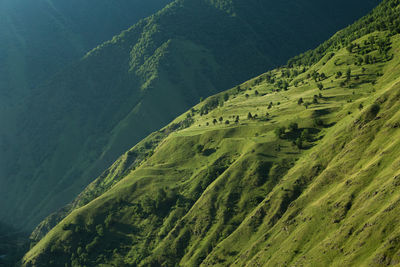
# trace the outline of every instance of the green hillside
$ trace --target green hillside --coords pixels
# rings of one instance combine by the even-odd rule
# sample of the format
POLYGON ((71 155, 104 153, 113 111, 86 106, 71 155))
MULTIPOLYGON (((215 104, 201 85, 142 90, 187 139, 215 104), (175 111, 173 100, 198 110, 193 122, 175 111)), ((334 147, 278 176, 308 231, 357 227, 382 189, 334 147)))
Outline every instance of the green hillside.
POLYGON ((205 99, 162 129, 151 134, 123 155, 82 193, 60 216, 70 213, 24 256, 25 266, 227 266, 383 266, 399 264, 400 236, 398 225, 400 172, 400 0, 385 0, 369 15, 334 36, 318 48, 289 61, 288 65, 268 72, 224 92, 205 99))
POLYGON ((69 202, 124 152, 150 133, 165 125, 178 115, 197 103, 200 98, 214 94, 257 75, 272 67, 285 63, 288 58, 315 46, 342 27, 352 22, 376 5, 376 1, 357 0, 336 2, 315 0, 290 1, 226 0, 213 1, 203 0, 177 0, 149 18, 143 20, 124 32, 94 49, 73 66, 57 73, 54 77, 33 90, 32 97, 27 98, 22 112, 18 116, 17 133, 12 140, 4 145, 10 152, 4 160, 7 167, 3 177, 7 177, 0 187, 0 193, 6 200, 0 202, 0 219, 30 230, 47 215, 69 202))
MULTIPOLYGON (((81 0, 1 0, 0 5, 0 167, 0 221, 6 221, 10 224, 17 226, 12 215, 18 207, 14 195, 20 193, 9 187, 17 187, 21 190, 27 190, 24 180, 31 176, 30 170, 22 174, 17 174, 24 164, 18 161, 19 153, 30 154, 23 146, 17 151, 20 136, 21 122, 18 118, 31 100, 30 95, 34 88, 74 62, 78 60, 94 47, 110 38, 145 17, 160 9, 171 1, 165 0, 120 0, 116 1, 108 0, 91 1, 81 0), (8 206, 10 210, 3 213, 8 206), (6 195, 7 190, 11 193, 6 195), (17 180, 17 185, 13 184, 17 180)), ((29 116, 24 115, 27 120, 35 118, 34 114, 29 113, 29 116)))

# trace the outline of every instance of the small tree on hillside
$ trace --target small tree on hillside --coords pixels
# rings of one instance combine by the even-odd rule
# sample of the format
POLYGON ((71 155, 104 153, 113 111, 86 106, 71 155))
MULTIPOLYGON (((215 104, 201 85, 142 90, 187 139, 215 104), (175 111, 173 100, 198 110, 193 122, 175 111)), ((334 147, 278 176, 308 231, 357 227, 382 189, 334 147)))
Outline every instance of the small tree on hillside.
POLYGON ((298 148, 301 149, 303 148, 303 140, 300 136, 299 138, 297 138, 295 143, 298 148))
POLYGON ((308 129, 304 129, 301 134, 301 137, 304 141, 305 140, 309 141, 310 139, 310 134, 308 129))
POLYGON ((299 126, 298 128, 298 123, 294 122, 293 122, 289 124, 289 127, 290 131, 294 132, 298 130, 299 126))
POLYGON ((286 130, 286 127, 283 126, 275 129, 275 133, 278 138, 283 138, 284 135, 286 130))
POLYGON ((350 81, 351 77, 351 69, 349 69, 351 68, 347 69, 346 74, 346 80, 349 81, 350 81))
POLYGON ((298 105, 300 105, 304 103, 303 98, 299 98, 298 103, 298 105))
POLYGON ((223 97, 224 99, 224 101, 228 101, 229 100, 229 96, 228 93, 225 93, 223 97))

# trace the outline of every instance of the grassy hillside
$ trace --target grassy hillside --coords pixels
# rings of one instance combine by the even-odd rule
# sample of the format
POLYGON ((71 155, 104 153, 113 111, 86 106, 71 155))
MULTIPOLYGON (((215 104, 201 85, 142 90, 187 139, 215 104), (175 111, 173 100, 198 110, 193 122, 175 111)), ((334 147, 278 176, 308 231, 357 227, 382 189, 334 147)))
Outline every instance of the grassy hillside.
MULTIPOLYGON (((165 6, 170 1, 166 0, 129 0, 113 1, 109 0, 89 1, 74 0, 70 1, 58 0, 1 0, 0 5, 0 130, 0 208, 0 221, 6 220, 9 224, 16 225, 12 215, 18 207, 14 195, 21 193, 15 191, 15 186, 23 191, 27 189, 24 180, 31 175, 30 170, 21 175, 15 174, 25 164, 18 161, 18 153, 30 153, 23 147, 16 148, 20 137, 19 131, 22 127, 18 119, 19 114, 26 109, 26 104, 31 102, 30 93, 38 94, 33 89, 55 74, 81 58, 89 50, 142 19, 165 6), (10 211, 4 212, 6 207, 10 207, 10 211), (4 193, 11 189, 9 196, 4 193), (13 184, 17 180, 17 185, 13 184)), ((29 113, 30 116, 24 115, 27 120, 33 120, 36 115, 29 113)))
POLYGON ((400 67, 399 0, 385 1, 370 15, 344 31, 347 35, 335 40, 340 33, 324 44, 324 50, 307 53, 289 62, 288 66, 273 70, 229 90, 206 99, 176 119, 166 127, 152 134, 127 152, 83 192, 73 204, 73 211, 26 254, 23 261, 25 266, 67 266, 107 264, 121 266, 135 265, 142 266, 281 266, 294 265, 317 266, 382 266, 399 263, 399 231, 398 227, 400 160, 400 67))
POLYGON ((260 1, 256 0, 212 1, 177 0, 158 13, 144 20, 88 53, 80 62, 58 74, 53 78, 34 90, 18 120, 18 133, 15 143, 8 143, 18 154, 5 160, 7 169, 3 177, 11 177, 0 186, 0 192, 7 197, 1 203, 1 218, 30 229, 51 212, 67 203, 125 151, 147 135, 165 125, 178 115, 197 103, 199 99, 221 91, 286 61, 289 57, 312 47, 374 6, 376 1, 357 0, 336 2, 326 1, 260 1), (342 14, 339 19, 335 13, 342 14))

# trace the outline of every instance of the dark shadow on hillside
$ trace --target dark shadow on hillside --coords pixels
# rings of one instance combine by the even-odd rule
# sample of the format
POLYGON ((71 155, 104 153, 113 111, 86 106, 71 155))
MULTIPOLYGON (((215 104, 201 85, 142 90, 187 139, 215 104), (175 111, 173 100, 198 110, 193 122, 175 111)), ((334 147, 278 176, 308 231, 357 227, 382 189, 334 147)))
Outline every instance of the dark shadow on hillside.
POLYGON ((264 156, 262 157, 274 158, 278 158, 276 156, 263 153, 258 153, 257 155, 264 156))
POLYGON ((201 153, 205 156, 209 156, 216 152, 216 149, 214 148, 208 148, 210 149, 206 149, 201 153))
POLYGON ((324 128, 329 128, 334 126, 335 124, 336 126, 336 122, 331 122, 333 123, 329 123, 327 124, 325 123, 321 126, 324 128))

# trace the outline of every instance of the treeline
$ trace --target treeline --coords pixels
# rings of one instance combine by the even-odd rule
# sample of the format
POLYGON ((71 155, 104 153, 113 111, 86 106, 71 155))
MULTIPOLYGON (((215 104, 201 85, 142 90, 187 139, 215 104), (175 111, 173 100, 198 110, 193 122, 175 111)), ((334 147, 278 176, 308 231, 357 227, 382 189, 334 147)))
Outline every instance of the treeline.
POLYGON ((319 61, 325 56, 327 52, 343 47, 347 47, 353 41, 367 34, 377 31, 388 31, 388 37, 400 33, 400 8, 399 10, 400 0, 384 0, 382 4, 375 8, 371 13, 357 21, 357 22, 339 32, 330 39, 322 44, 314 50, 310 50, 289 60, 287 64, 290 67, 304 65, 309 66, 319 61))

